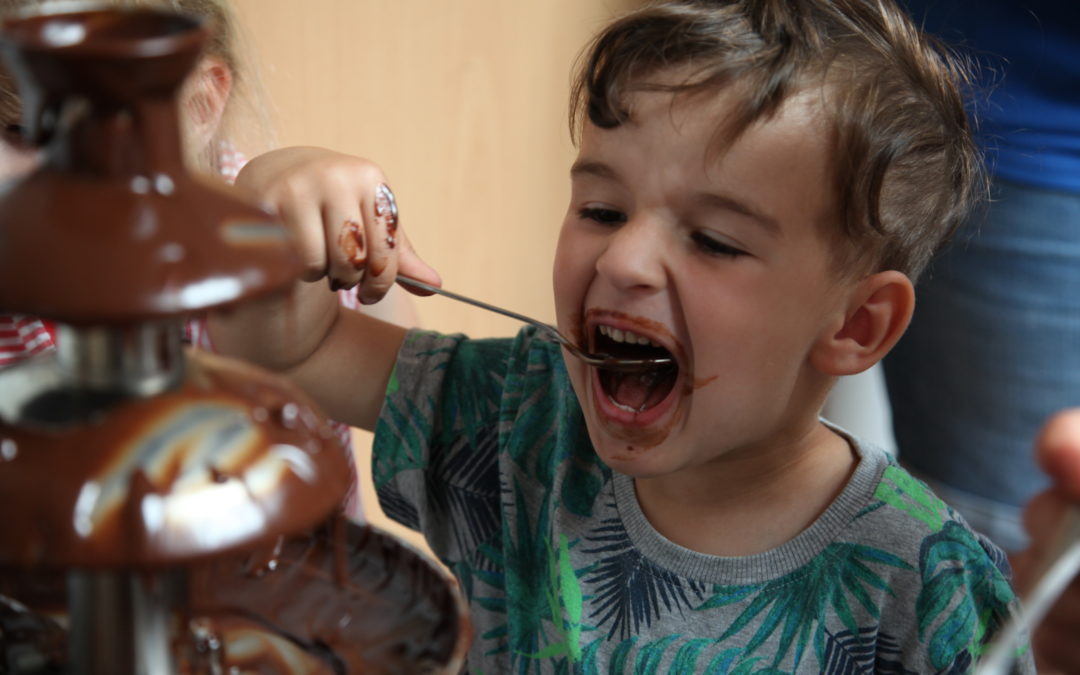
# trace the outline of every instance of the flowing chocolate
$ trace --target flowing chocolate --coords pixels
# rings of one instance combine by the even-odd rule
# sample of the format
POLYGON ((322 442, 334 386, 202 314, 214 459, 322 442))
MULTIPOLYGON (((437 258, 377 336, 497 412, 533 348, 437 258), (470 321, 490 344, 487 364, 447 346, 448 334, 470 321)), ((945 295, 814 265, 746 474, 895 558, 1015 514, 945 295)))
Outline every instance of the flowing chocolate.
POLYGON ((49 137, 44 165, 0 198, 0 308, 73 324, 119 322, 185 314, 288 288, 300 272, 300 262, 286 229, 259 209, 236 197, 232 188, 189 175, 183 164, 176 95, 198 58, 207 33, 192 19, 151 10, 96 11, 43 15, 7 20, 0 27, 0 49, 18 80, 24 104, 25 125, 38 137, 49 137))
POLYGON ((176 93, 197 59, 206 34, 192 19, 153 10, 94 10, 21 17, 3 22, 0 47, 22 87, 27 126, 36 140, 49 139, 44 166, 0 195, 0 311, 38 315, 57 321, 57 351, 0 372, 0 512, 9 514, 0 532, 0 597, 0 671, 89 675, 140 672, 199 675, 239 671, 299 674, 457 672, 463 661, 469 632, 464 600, 451 576, 389 535, 349 523, 338 515, 353 472, 338 437, 310 400, 282 378, 225 358, 181 349, 181 326, 186 315, 290 287, 301 265, 284 227, 227 191, 187 175, 181 160, 176 93))
POLYGON ((0 564, 24 566, 92 567, 157 566, 174 564, 224 552, 313 527, 339 506, 347 491, 351 473, 345 450, 325 419, 307 398, 281 380, 256 368, 204 352, 192 352, 182 387, 151 398, 131 398, 108 410, 97 423, 55 430, 0 425, 0 442, 11 450, 0 461, 0 512, 21 514, 0 529, 0 564))
MULTIPOLYGON (((471 638, 466 606, 454 578, 423 554, 388 533, 335 516, 307 534, 282 538, 256 550, 220 558, 190 567, 189 584, 191 594, 187 638, 179 653, 183 673, 210 673, 215 668, 238 667, 261 673, 371 673, 391 675, 402 673, 456 673, 460 669, 471 638), (345 561, 344 578, 338 579, 338 560, 345 561)), ((59 572, 8 570, 0 575, 0 594, 12 595, 38 612, 63 615, 66 600, 63 575, 59 572)), ((44 615, 21 610, 21 649, 33 644, 54 665, 64 666, 68 657, 57 637, 58 623, 44 615)), ((0 663, 4 662, 6 645, 0 640, 0 663)))
MULTIPOLYGON (((245 559, 236 558, 219 560, 198 567, 191 573, 192 612, 199 616, 248 616, 262 622, 273 633, 289 637, 294 642, 353 673, 453 673, 459 670, 470 639, 466 606, 453 577, 406 544, 377 529, 335 517, 307 536, 288 537, 245 559)), ((224 644, 232 644, 226 624, 222 626, 224 644)))

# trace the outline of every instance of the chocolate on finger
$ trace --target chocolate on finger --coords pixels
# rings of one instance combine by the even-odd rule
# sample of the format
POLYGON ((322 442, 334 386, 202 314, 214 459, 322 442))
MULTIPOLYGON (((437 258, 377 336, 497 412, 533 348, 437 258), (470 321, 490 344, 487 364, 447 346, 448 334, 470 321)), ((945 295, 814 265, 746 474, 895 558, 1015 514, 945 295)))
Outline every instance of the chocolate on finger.
POLYGON ((363 269, 367 262, 367 255, 365 235, 363 225, 354 219, 347 219, 341 230, 338 241, 339 248, 349 263, 357 270, 363 269))

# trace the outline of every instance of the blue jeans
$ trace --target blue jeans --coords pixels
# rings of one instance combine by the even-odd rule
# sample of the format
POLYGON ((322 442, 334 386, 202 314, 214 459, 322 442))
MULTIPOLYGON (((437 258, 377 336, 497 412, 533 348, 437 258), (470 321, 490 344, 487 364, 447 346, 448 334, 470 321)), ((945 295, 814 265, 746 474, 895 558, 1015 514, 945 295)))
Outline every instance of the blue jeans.
POLYGON ((1026 544, 1020 521, 1020 507, 1048 483, 1034 461, 1033 440, 1049 414, 1068 406, 1080 406, 1080 195, 1043 190, 997 181, 994 198, 979 226, 962 230, 956 241, 935 261, 918 286, 915 316, 910 330, 884 362, 899 458, 975 526, 1007 550, 1016 550, 1026 544))

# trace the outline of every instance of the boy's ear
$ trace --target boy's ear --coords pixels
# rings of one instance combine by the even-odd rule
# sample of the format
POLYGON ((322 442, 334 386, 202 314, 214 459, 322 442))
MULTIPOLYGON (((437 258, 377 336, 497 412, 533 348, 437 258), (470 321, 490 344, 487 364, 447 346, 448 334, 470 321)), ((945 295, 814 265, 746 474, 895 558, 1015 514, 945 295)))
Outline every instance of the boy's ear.
POLYGON ((833 327, 826 330, 813 347, 810 356, 812 365, 819 371, 832 376, 852 375, 864 371, 882 359, 903 335, 910 321, 914 307, 914 288, 909 278, 899 271, 884 271, 872 275, 862 280, 855 288, 842 320, 838 319, 833 327))
POLYGON ((206 146, 217 133, 232 90, 232 72, 219 58, 204 55, 191 75, 182 104, 182 115, 187 118, 186 122, 193 137, 188 141, 194 147, 201 148, 206 146))

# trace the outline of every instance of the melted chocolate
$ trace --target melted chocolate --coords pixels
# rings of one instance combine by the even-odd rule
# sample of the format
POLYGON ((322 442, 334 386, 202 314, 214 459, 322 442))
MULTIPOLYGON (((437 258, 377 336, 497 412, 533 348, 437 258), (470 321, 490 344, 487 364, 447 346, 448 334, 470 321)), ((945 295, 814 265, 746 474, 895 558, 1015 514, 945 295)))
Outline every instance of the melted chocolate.
MULTIPOLYGON (((266 549, 280 548, 270 556, 278 562, 274 570, 252 575, 250 558, 216 561, 193 570, 191 580, 193 614, 212 617, 237 616, 257 617, 274 634, 285 636, 311 653, 330 654, 350 672, 397 674, 440 671, 461 662, 470 637, 464 602, 453 579, 421 554, 386 533, 336 517, 307 536, 288 537, 266 549)), ((253 554, 255 559, 266 560, 267 550, 253 554)), ((228 630, 221 630, 225 644, 229 643, 228 630)))
POLYGON ((0 594, 0 672, 24 675, 44 675, 63 672, 62 667, 67 662, 66 647, 67 634, 56 621, 30 610, 22 604, 0 594))
POLYGON ((154 566, 180 563, 310 528, 335 509, 346 493, 351 473, 345 451, 310 402, 280 379, 255 368, 202 352, 191 352, 186 380, 178 390, 149 399, 133 399, 113 407, 99 423, 54 431, 0 426, 0 439, 13 442, 19 451, 0 465, 0 512, 22 514, 0 529, 0 564, 27 566, 154 566), (271 411, 260 416, 254 410, 271 411))
POLYGON ((357 270, 363 269, 367 261, 367 256, 363 226, 355 220, 347 220, 339 236, 338 244, 347 261, 357 270))
MULTIPOLYGON (((617 456, 613 459, 624 459, 661 444, 666 440, 674 426, 681 422, 686 414, 684 398, 678 402, 676 411, 663 426, 640 429, 609 423, 600 415, 600 422, 613 434, 637 446, 628 445, 626 449, 627 457, 617 456)), ((587 312, 586 321, 599 316, 606 316, 618 319, 622 322, 641 327, 641 332, 667 336, 674 347, 672 355, 678 364, 686 364, 687 360, 683 351, 665 325, 656 321, 616 311, 592 309, 587 312)), ((680 376, 684 395, 693 392, 695 381, 691 373, 683 372, 680 368, 680 376)), ((580 340, 581 326, 574 326, 575 337, 580 340)), ((595 348, 590 338, 589 349, 595 348)))
POLYGON ((236 197, 231 188, 192 176, 184 169, 175 95, 198 58, 207 33, 191 19, 151 10, 115 11, 101 10, 16 18, 3 22, 0 47, 19 80, 27 126, 36 137, 51 136, 44 165, 0 198, 0 222, 3 226, 0 254, 0 305, 6 312, 30 314, 71 324, 106 323, 172 316, 224 305, 290 286, 300 272, 300 262, 286 229, 259 209, 236 197), (53 35, 70 35, 77 26, 80 40, 57 47, 53 35))
MULTIPOLYGON (((307 534, 282 538, 256 550, 213 560, 189 568, 190 601, 187 637, 176 655, 184 673, 211 673, 211 666, 246 668, 259 673, 369 673, 386 674, 439 672, 452 673, 460 668, 471 637, 465 602, 453 577, 423 555, 385 532, 335 516, 307 534)), ((55 611, 66 603, 63 575, 56 571, 4 570, 0 575, 0 593, 12 595, 37 611, 55 611)), ((20 644, 34 644, 56 664, 66 663, 61 632, 53 620, 23 609, 20 617, 26 627, 20 644)), ((0 640, 0 664, 10 647, 0 640)))
MULTIPOLYGON (((394 538, 336 516, 353 474, 338 438, 310 401, 279 377, 205 352, 192 352, 180 384, 131 395, 97 390, 78 378, 43 380, 0 422, 0 512, 8 515, 0 532, 0 592, 27 605, 0 599, 0 672, 68 672, 70 664, 84 664, 96 629, 121 648, 102 657, 112 665, 139 659, 130 628, 136 614, 169 623, 167 636, 139 633, 169 656, 183 675, 252 670, 262 673, 379 673, 452 672, 460 668, 470 633, 464 601, 452 577, 394 538), (127 605, 123 586, 96 586, 98 580, 177 581, 166 595, 151 583, 131 598, 155 611, 144 614, 127 605), (128 623, 97 620, 79 582, 116 606, 128 623), (71 637, 47 612, 72 623, 71 637)), ((0 48, 20 79, 28 130, 35 142, 48 139, 45 165, 0 196, 0 309, 113 331, 165 317, 177 318, 290 287, 302 269, 286 230, 260 210, 186 173, 182 161, 175 95, 200 54, 206 31, 189 18, 150 10, 95 10, 14 18, 3 23, 0 48), (59 44, 57 36, 79 38, 59 44)), ((362 230, 349 231, 354 263, 363 253, 362 230)), ((391 249, 396 235, 396 210, 384 215, 391 249)), ((367 268, 378 277, 388 260, 367 268)))

